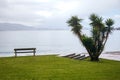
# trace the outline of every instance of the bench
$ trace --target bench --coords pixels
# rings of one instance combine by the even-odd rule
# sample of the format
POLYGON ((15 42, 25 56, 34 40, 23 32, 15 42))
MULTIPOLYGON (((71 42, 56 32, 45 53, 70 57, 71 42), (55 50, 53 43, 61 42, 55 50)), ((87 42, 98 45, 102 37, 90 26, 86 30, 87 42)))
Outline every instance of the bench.
POLYGON ((75 55, 75 53, 71 53, 73 54, 69 54, 62 57, 70 57, 75 55))
POLYGON ((36 48, 16 48, 18 49, 14 49, 15 57, 17 57, 17 53, 33 53, 33 56, 35 56, 36 50, 36 48))

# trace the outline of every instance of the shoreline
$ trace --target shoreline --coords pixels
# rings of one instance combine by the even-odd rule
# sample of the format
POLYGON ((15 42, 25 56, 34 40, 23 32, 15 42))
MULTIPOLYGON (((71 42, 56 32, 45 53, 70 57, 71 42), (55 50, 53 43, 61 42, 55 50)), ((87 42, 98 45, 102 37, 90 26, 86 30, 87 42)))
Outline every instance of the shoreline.
MULTIPOLYGON (((120 61, 120 51, 115 51, 113 52, 105 52, 101 54, 99 58, 108 59, 109 60, 113 60, 120 61)), ((49 55, 59 55, 59 56, 63 55, 67 55, 69 53, 62 53, 64 54, 58 53, 46 53, 38 54, 37 52, 36 56, 49 55)), ((7 54, 5 55, 0 56, 0 58, 5 57, 14 57, 13 53, 12 56, 10 53, 9 55, 7 54)), ((26 54, 20 54, 17 56, 32 56, 32 54, 28 54, 30 53, 26 54)), ((89 55, 86 53, 79 53, 81 54, 85 54, 87 56, 89 55)))
POLYGON ((101 58, 105 59, 112 60, 120 61, 120 51, 118 52, 106 52, 101 54, 100 57, 101 58))

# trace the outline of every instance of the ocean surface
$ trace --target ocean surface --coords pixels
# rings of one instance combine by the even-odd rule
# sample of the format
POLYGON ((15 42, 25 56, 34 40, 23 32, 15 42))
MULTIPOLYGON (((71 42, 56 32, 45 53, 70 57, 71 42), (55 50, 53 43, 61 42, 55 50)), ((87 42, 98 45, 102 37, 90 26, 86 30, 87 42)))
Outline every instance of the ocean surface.
MULTIPOLYGON (((38 31, 0 31, 0 57, 7 56, 14 56, 14 48, 37 48, 37 52, 36 53, 37 55, 52 54, 58 54, 75 53, 86 53, 86 51, 84 47, 83 47, 81 43, 78 39, 77 36, 76 36, 69 30, 42 30, 38 31)), ((105 48, 104 52, 111 51, 120 51, 120 31, 115 31, 110 35, 105 48)), ((89 31, 88 30, 84 30, 83 32, 89 35, 90 35, 89 31)), ((27 55, 25 54, 19 54, 22 55, 27 55)), ((26 54, 29 55, 33 55, 31 54, 26 54)))

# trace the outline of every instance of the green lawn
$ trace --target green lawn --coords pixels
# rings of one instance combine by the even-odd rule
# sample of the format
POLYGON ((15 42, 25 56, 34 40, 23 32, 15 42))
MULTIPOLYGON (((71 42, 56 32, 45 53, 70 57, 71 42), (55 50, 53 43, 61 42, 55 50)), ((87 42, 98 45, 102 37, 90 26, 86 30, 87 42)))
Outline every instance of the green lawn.
POLYGON ((120 80, 120 63, 119 61, 105 60, 103 59, 99 62, 92 62, 88 60, 76 60, 65 58, 53 56, 37 56, 35 57, 31 56, 27 56, 25 57, 18 57, 16 58, 12 57, 4 58, 0 58, 0 80, 120 80))

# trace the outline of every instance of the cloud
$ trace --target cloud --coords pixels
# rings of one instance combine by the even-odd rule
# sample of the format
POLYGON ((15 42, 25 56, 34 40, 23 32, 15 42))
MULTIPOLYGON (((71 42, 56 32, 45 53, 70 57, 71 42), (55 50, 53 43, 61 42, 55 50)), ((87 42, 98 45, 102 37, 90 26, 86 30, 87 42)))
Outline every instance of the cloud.
POLYGON ((111 17, 115 20, 115 24, 114 27, 120 27, 120 14, 117 14, 111 17))
MULTIPOLYGON (((70 16, 74 15, 78 15, 80 18, 87 19, 90 14, 92 13, 96 13, 103 16, 111 16, 120 15, 120 4, 119 6, 120 0, 0 0, 0 22, 17 23, 26 25, 37 26, 45 26, 54 27, 67 26, 66 24, 67 18, 68 20, 70 16)), ((84 20, 87 21, 82 23, 87 23, 88 20, 84 20)), ((119 19, 118 17, 117 19, 119 19)))
POLYGON ((119 15, 115 15, 114 17, 118 19, 120 19, 120 13, 119 15))
POLYGON ((52 12, 48 11, 37 11, 36 14, 37 14, 44 17, 51 17, 52 16, 52 12))
POLYGON ((0 8, 5 8, 7 5, 7 1, 5 0, 0 0, 0 8))

